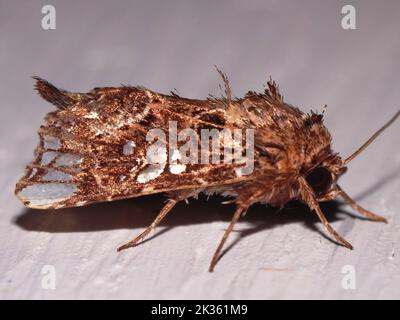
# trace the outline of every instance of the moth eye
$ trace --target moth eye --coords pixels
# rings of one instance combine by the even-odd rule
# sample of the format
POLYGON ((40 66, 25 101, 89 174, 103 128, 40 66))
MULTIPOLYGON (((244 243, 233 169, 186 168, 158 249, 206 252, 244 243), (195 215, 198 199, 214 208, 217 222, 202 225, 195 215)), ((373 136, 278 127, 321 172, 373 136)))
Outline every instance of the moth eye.
POLYGON ((316 195, 320 195, 324 194, 330 189, 332 182, 332 176, 329 170, 324 167, 317 167, 311 173, 310 172, 306 178, 307 181, 314 191, 316 195))

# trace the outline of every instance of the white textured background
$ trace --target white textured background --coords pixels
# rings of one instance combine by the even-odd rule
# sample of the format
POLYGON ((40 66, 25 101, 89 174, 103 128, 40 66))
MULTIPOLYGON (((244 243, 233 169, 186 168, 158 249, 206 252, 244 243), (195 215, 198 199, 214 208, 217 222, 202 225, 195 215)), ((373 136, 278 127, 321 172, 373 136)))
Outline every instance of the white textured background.
POLYGON ((138 84, 163 92, 177 88, 181 95, 202 99, 209 93, 219 94, 219 80, 213 66, 217 65, 229 75, 235 95, 241 96, 248 90, 261 90, 267 76, 271 75, 278 81, 287 101, 307 110, 328 105, 326 124, 334 136, 334 148, 347 156, 399 109, 400 93, 400 1, 51 1, 0 1, 0 99, 1 111, 0 142, 1 191, 0 196, 0 298, 229 298, 340 298, 400 298, 400 123, 396 123, 372 146, 352 163, 341 183, 362 205, 389 218, 389 225, 373 223, 351 216, 352 210, 337 203, 325 204, 323 208, 335 228, 356 247, 352 252, 336 245, 324 237, 317 219, 303 207, 294 205, 278 214, 272 209, 256 205, 238 225, 228 244, 229 249, 211 275, 207 270, 211 256, 231 216, 233 207, 218 204, 218 199, 194 201, 178 206, 158 229, 151 240, 136 248, 117 254, 115 248, 136 234, 152 221, 163 202, 161 195, 54 212, 26 210, 13 195, 15 183, 22 173, 37 143, 36 131, 45 116, 53 107, 34 94, 31 75, 39 75, 70 91, 86 91, 96 86, 138 84), (345 31, 340 27, 341 7, 349 3, 357 7, 357 30, 345 31), (49 32, 41 29, 41 7, 46 4, 54 4, 57 11, 57 29, 49 32), (43 265, 54 265, 56 272, 57 286, 55 290, 44 290, 41 285, 43 265), (356 271, 356 290, 344 290, 341 285, 343 265, 353 265, 356 271))

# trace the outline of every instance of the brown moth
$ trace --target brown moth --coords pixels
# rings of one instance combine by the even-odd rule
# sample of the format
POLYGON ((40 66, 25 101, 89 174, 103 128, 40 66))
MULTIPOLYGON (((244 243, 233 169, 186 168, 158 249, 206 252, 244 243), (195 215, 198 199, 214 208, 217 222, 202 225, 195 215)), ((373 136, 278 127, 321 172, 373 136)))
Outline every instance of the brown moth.
MULTIPOLYGON (((356 211, 371 220, 386 222, 385 218, 364 209, 354 202, 337 183, 338 177, 346 171, 346 165, 363 150, 386 128, 399 116, 399 112, 356 151, 344 160, 331 149, 331 136, 323 122, 323 114, 314 113, 306 114, 295 107, 284 102, 275 82, 269 80, 263 93, 248 92, 243 98, 232 98, 228 80, 224 74, 218 70, 225 84, 225 97, 200 100, 183 98, 175 94, 165 95, 140 87, 129 86, 96 88, 87 93, 73 93, 59 89, 43 79, 36 77, 36 89, 41 96, 59 109, 46 115, 46 124, 39 129, 40 142, 36 150, 35 159, 27 166, 25 174, 16 185, 15 193, 26 207, 41 209, 80 206, 98 202, 137 197, 148 194, 167 193, 168 200, 152 224, 136 237, 117 250, 122 250, 136 245, 157 226, 178 202, 196 196, 200 193, 216 193, 231 197, 236 206, 236 211, 211 260, 209 271, 213 271, 224 244, 238 219, 243 216, 252 204, 259 202, 273 206, 282 207, 290 200, 299 199, 306 203, 316 214, 333 238, 343 246, 352 249, 352 245, 340 236, 331 226, 320 209, 319 202, 332 200, 340 196, 356 211), (254 132, 254 168, 250 175, 240 174, 237 163, 190 163, 175 171, 164 164, 155 168, 145 157, 150 144, 145 135, 154 127, 169 131, 169 121, 175 121, 179 129, 191 128, 195 130, 208 129, 237 129, 252 128, 254 132)), ((171 159, 171 149, 163 150, 171 159)))

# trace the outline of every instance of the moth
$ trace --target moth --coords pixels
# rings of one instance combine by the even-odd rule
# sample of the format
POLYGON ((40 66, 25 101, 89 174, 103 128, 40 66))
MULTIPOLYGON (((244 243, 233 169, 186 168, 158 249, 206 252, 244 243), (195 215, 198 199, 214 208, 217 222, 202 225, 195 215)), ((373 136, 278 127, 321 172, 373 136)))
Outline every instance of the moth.
MULTIPOLYGON (((117 251, 135 246, 161 222, 178 202, 197 197, 199 193, 222 194, 236 205, 236 210, 211 260, 209 271, 213 271, 225 243, 235 224, 253 204, 258 202, 275 207, 282 207, 291 200, 296 199, 304 202, 317 216, 331 236, 340 244, 352 250, 353 246, 334 230, 320 209, 319 202, 334 200, 339 196, 356 211, 370 220, 386 222, 385 218, 362 208, 338 185, 338 178, 347 170, 347 165, 369 145, 383 131, 399 117, 400 111, 350 156, 344 159, 331 148, 331 136, 323 122, 323 113, 312 112, 308 114, 285 102, 276 83, 270 79, 261 93, 250 91, 242 98, 233 98, 227 76, 217 69, 223 80, 225 94, 219 98, 211 96, 205 100, 186 99, 174 93, 166 95, 138 86, 106 87, 96 88, 86 93, 73 93, 58 88, 38 77, 33 77, 36 81, 35 88, 40 96, 57 107, 56 111, 47 114, 44 125, 38 131, 40 141, 35 153, 35 158, 27 167, 24 175, 16 185, 15 193, 26 207, 38 209, 56 209, 159 193, 166 193, 168 199, 151 225, 132 240, 119 247, 117 251), (147 151, 152 146, 146 138, 149 131, 156 128, 167 132, 171 121, 175 122, 180 130, 189 128, 196 130, 252 129, 254 133, 253 158, 253 168, 250 174, 242 174, 237 163, 228 161, 179 164, 175 151, 164 147, 154 149, 159 161, 155 164, 149 162, 147 151), (166 163, 168 158, 176 161, 171 166, 166 163)), ((220 148, 228 145, 225 139, 220 148)))

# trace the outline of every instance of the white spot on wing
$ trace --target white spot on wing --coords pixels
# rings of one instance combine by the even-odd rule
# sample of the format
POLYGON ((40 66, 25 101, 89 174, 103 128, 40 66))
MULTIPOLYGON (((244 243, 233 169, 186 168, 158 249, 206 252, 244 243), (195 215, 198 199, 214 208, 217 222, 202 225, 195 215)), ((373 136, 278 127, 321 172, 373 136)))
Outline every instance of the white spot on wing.
POLYGON ((58 166, 73 166, 80 163, 82 160, 81 156, 77 154, 67 153, 63 154, 61 154, 59 158, 56 161, 55 165, 58 166))
POLYGON ((70 181, 72 177, 71 176, 71 175, 66 174, 63 172, 57 170, 49 169, 48 168, 48 172, 40 179, 43 181, 52 181, 56 182, 59 181, 61 182, 70 181))
POLYGON ((185 171, 186 169, 186 165, 184 164, 179 164, 178 165, 177 160, 180 160, 182 158, 180 153, 179 150, 177 150, 175 149, 172 154, 171 159, 172 164, 171 162, 169 169, 172 174, 179 174, 185 171))
POLYGON ((173 164, 171 165, 170 166, 170 172, 173 174, 179 174, 185 171, 186 169, 186 165, 182 164, 173 164))
POLYGON ((126 155, 132 155, 134 151, 134 149, 136 146, 135 142, 131 140, 130 140, 126 142, 123 147, 123 154, 126 155))
POLYGON ((44 148, 46 149, 50 149, 57 150, 61 147, 61 143, 60 139, 56 138, 57 137, 49 136, 45 135, 43 138, 44 144, 44 148))
POLYGON ((161 175, 165 168, 167 161, 168 156, 167 155, 167 150, 165 146, 161 146, 161 147, 153 149, 152 148, 152 152, 147 152, 147 160, 149 165, 138 174, 137 179, 138 183, 145 183, 156 178, 161 175))
POLYGON ((56 152, 52 151, 47 151, 42 154, 41 163, 42 166, 45 166, 51 163, 55 158, 57 154, 56 152))
POLYGON ((84 118, 89 119, 98 119, 99 117, 98 113, 95 111, 90 111, 89 113, 83 116, 84 118))
POLYGON ((152 152, 147 153, 147 161, 152 164, 161 164, 161 163, 165 164, 167 161, 167 151, 166 147, 163 146, 156 149, 153 149, 152 152))
POLYGON ((139 173, 137 177, 137 181, 140 183, 145 183, 156 178, 161 175, 164 170, 165 166, 165 163, 161 164, 152 164, 147 167, 139 173))
POLYGON ((46 183, 42 184, 37 184, 29 185, 20 191, 17 195, 21 200, 25 202, 30 202, 26 205, 31 208, 35 208, 42 209, 50 207, 71 197, 75 192, 77 190, 75 184, 53 183, 46 183))

